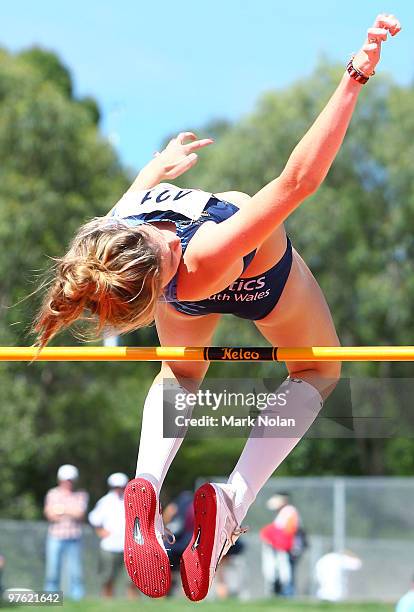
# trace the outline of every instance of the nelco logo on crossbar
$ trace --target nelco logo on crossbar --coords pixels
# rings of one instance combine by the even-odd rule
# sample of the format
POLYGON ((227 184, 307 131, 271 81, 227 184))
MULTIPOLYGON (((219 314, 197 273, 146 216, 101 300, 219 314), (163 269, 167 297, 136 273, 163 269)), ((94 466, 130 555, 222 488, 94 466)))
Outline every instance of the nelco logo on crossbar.
POLYGON ((220 359, 227 360, 258 360, 260 357, 260 352, 253 350, 249 350, 241 348, 237 349, 231 348, 227 348, 223 347, 222 352, 223 350, 223 355, 220 359))
POLYGON ((225 361, 272 361, 277 360, 277 347, 204 347, 204 360, 225 361))

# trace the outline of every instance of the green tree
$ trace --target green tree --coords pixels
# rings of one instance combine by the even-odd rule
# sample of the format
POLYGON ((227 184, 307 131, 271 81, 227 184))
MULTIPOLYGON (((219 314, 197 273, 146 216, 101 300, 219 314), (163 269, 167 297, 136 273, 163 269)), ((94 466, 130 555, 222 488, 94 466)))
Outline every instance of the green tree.
MULTIPOLYGON (((412 270, 413 240, 414 175, 411 165, 414 142, 413 87, 398 87, 387 77, 375 77, 365 89, 345 143, 323 187, 290 218, 287 227, 297 249, 303 254, 326 294, 343 344, 409 344, 412 318, 410 306, 414 291, 412 270)), ((19 345, 30 343, 26 332, 37 303, 32 298, 14 306, 37 286, 36 273, 48 264, 46 256, 61 256, 74 232, 87 218, 106 213, 129 182, 111 147, 98 131, 99 110, 94 101, 75 99, 69 72, 53 54, 36 49, 13 57, 3 50, 0 54, 0 236, 3 247, 0 253, 0 344, 19 345)), ((157 364, 50 363, 0 365, 0 513, 4 516, 39 517, 42 498, 47 488, 54 483, 57 466, 71 461, 80 467, 83 483, 95 499, 102 492, 108 472, 122 470, 133 474, 141 408, 157 364)), ((203 153, 199 164, 180 182, 216 192, 237 189, 253 194, 281 171, 292 149, 318 113, 340 77, 340 70, 325 63, 310 77, 283 90, 265 93, 252 113, 235 124, 216 120, 199 131, 216 137, 217 144, 203 153)), ((304 440, 278 470, 278 474, 409 474, 414 469, 413 441, 401 438, 388 440, 304 440)), ((244 440, 189 441, 185 441, 168 479, 170 492, 192 486, 196 477, 227 473, 232 469, 244 440)), ((224 316, 215 339, 216 344, 266 345, 252 323, 224 316)), ((285 376, 283 365, 212 364, 209 377, 285 376)), ((347 364, 344 373, 378 376, 410 376, 412 364, 347 364)), ((125 336, 124 343, 139 345, 157 344, 154 327, 125 336)), ((55 343, 77 343, 69 334, 62 334, 55 343)))
POLYGON ((69 69, 64 65, 56 54, 40 47, 35 46, 23 51, 18 54, 18 57, 32 68, 38 72, 42 79, 51 83, 67 98, 71 98, 73 93, 73 87, 71 75, 69 69))
MULTIPOLYGON (((2 52, 0 58, 0 154, 1 158, 0 213, 0 239, 3 246, 0 256, 0 342, 4 345, 22 345, 34 341, 26 334, 38 300, 33 298, 15 305, 37 287, 38 272, 49 265, 48 257, 62 255, 75 229, 88 218, 106 213, 127 187, 128 180, 111 147, 97 130, 96 116, 73 96, 70 75, 53 54, 34 50, 17 56, 2 52)), ((73 462, 80 466, 83 482, 95 497, 102 492, 108 472, 122 469, 131 473, 135 458, 138 421, 138 405, 142 403, 145 386, 138 383, 141 378, 149 379, 153 370, 151 363, 139 368, 131 363, 114 370, 113 364, 23 364, 3 363, 0 367, 1 426, 0 431, 0 511, 3 515, 32 517, 39 515, 41 501, 47 487, 54 484, 56 469, 60 463, 73 462), (107 385, 114 378, 115 384, 107 385)), ((69 334, 64 334, 55 341, 65 344, 77 343, 69 334)))
MULTIPOLYGON (((329 302, 342 344, 410 344, 412 325, 411 303, 414 297, 414 277, 412 273, 413 243, 414 170, 412 165, 414 141, 414 90, 412 86, 398 87, 388 76, 378 75, 364 89, 346 140, 324 184, 287 222, 288 232, 320 283, 329 302)), ((279 174, 293 148, 313 121, 340 79, 342 69, 322 62, 313 75, 281 91, 271 91, 262 96, 252 113, 228 128, 217 143, 203 153, 203 158, 186 179, 188 184, 216 192, 237 189, 253 195, 266 183, 279 174)), ((342 473, 388 474, 411 473, 414 467, 414 444, 410 439, 362 440, 307 440, 300 444, 277 473, 307 474, 342 473), (405 461, 398 461, 400 451, 405 461)), ((412 365, 398 363, 344 364, 344 374, 384 377, 412 376, 412 365)), ((233 344, 235 336, 241 344, 261 344, 255 329, 244 322, 224 317, 217 336, 218 343, 233 344)), ((262 364, 253 373, 270 375, 276 371, 275 366, 262 364)), ((228 365, 234 375, 244 376, 246 365, 228 365)))

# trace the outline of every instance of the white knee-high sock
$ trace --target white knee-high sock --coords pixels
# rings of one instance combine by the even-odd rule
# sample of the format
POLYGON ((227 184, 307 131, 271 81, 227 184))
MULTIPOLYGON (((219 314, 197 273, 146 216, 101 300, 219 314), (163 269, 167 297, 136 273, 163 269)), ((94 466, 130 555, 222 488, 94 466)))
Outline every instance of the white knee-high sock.
MULTIPOLYGON (((291 438, 283 437, 272 427, 263 427, 256 422, 251 431, 250 436, 234 469, 227 482, 234 491, 235 516, 240 525, 257 494, 272 474, 293 449, 308 429, 318 414, 323 404, 322 397, 316 388, 304 380, 289 377, 276 392, 285 394, 287 404, 283 410, 283 416, 287 416, 290 408, 292 416, 296 418, 297 426, 295 430, 296 436, 291 438)), ((261 412, 262 416, 274 417, 278 410, 268 405, 265 410, 261 412)))
MULTIPOLYGON (((144 477, 152 483, 158 494, 171 464, 181 445, 185 434, 185 430, 181 429, 174 438, 164 438, 163 433, 163 390, 164 384, 161 382, 153 384, 149 391, 144 404, 139 448, 136 472, 136 477, 144 477)), ((177 385, 174 387, 182 393, 188 393, 185 389, 177 385)), ((190 416, 187 409, 185 416, 190 416)))

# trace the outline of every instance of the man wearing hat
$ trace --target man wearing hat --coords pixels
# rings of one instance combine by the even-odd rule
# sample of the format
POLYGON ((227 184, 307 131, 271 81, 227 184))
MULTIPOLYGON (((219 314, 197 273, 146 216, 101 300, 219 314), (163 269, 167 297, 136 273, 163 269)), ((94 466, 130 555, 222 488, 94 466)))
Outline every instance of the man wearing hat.
POLYGON ((88 501, 88 494, 84 491, 75 491, 75 484, 79 476, 78 468, 70 464, 65 464, 59 468, 57 474, 58 486, 49 490, 46 495, 44 507, 44 513, 49 523, 48 533, 46 543, 46 569, 45 590, 50 591, 60 590, 62 563, 66 556, 69 582, 69 597, 75 600, 81 599, 84 594, 83 575, 81 555, 82 522, 86 512, 88 501))
MULTIPOLYGON (((106 481, 109 488, 108 493, 99 499, 95 507, 88 515, 90 524, 94 527, 100 541, 99 571, 102 582, 102 595, 107 598, 113 597, 115 581, 119 574, 123 572, 123 557, 125 524, 124 507, 124 490, 128 482, 128 478, 125 474, 118 472, 110 475, 106 481)), ((136 588, 130 581, 128 589, 128 597, 136 597, 136 588)))

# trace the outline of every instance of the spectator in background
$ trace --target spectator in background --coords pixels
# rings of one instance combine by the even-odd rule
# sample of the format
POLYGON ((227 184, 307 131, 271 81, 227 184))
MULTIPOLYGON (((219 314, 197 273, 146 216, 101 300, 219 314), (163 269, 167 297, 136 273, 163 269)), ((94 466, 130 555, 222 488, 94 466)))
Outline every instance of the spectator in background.
POLYGON ((83 576, 81 552, 82 522, 86 512, 89 497, 85 491, 74 491, 75 483, 79 476, 78 469, 74 465, 66 464, 60 467, 57 473, 58 486, 49 490, 45 498, 44 513, 49 523, 46 545, 46 569, 45 590, 50 591, 60 590, 61 573, 63 557, 66 557, 69 577, 69 597, 75 600, 80 600, 84 596, 83 576))
MULTIPOLYGON (((163 510, 163 517, 164 523, 167 528, 174 536, 174 542, 170 543, 167 549, 171 565, 173 587, 168 594, 172 595, 176 589, 178 575, 180 568, 180 559, 183 552, 186 548, 192 537, 194 526, 193 492, 185 490, 178 494, 163 510)), ((240 588, 240 581, 228 580, 228 574, 231 574, 232 565, 234 566, 234 558, 243 551, 244 546, 238 539, 235 545, 231 547, 228 553, 221 561, 217 572, 216 583, 216 593, 219 599, 224 599, 230 596, 237 595, 240 588)))
POLYGON ((298 510, 290 502, 289 494, 284 492, 273 495, 268 501, 266 505, 269 510, 276 511, 275 517, 272 523, 264 527, 260 532, 260 536, 264 544, 262 560, 263 573, 266 581, 270 586, 269 590, 278 595, 291 596, 295 595, 295 565, 299 556, 296 538, 299 531, 301 522, 298 510))
MULTIPOLYGON (((109 489, 108 493, 99 499, 95 507, 88 515, 89 521, 94 528, 100 540, 99 571, 102 583, 102 595, 106 598, 112 598, 114 594, 114 585, 117 578, 124 570, 123 558, 125 527, 124 496, 124 491, 129 479, 125 474, 117 472, 110 475, 107 480, 109 489)), ((127 596, 131 599, 137 596, 137 590, 134 584, 129 581, 127 596)))
POLYGON ((2 580, 4 567, 5 565, 5 559, 0 553, 0 596, 1 598, 4 589, 2 580))
POLYGON ((352 552, 346 551, 344 552, 331 552, 324 555, 317 561, 315 568, 315 575, 318 586, 317 593, 317 597, 322 600, 334 602, 341 601, 345 599, 347 595, 347 575, 349 571, 358 571, 362 566, 362 561, 355 555, 352 552))
POLYGON ((193 494, 191 491, 182 491, 163 509, 163 521, 169 533, 174 534, 167 548, 169 558, 171 563, 172 581, 172 587, 170 591, 170 596, 176 588, 178 575, 180 568, 180 559, 183 552, 186 548, 191 539, 193 533, 194 523, 193 494))
POLYGON ((413 578, 410 590, 401 598, 397 604, 396 608, 396 612, 414 612, 414 576, 413 578))
POLYGON ((239 597, 243 587, 244 571, 244 567, 238 563, 245 548, 245 544, 238 539, 233 546, 229 550, 225 557, 222 558, 217 569, 216 576, 215 592, 219 599, 226 599, 229 597, 239 597))

